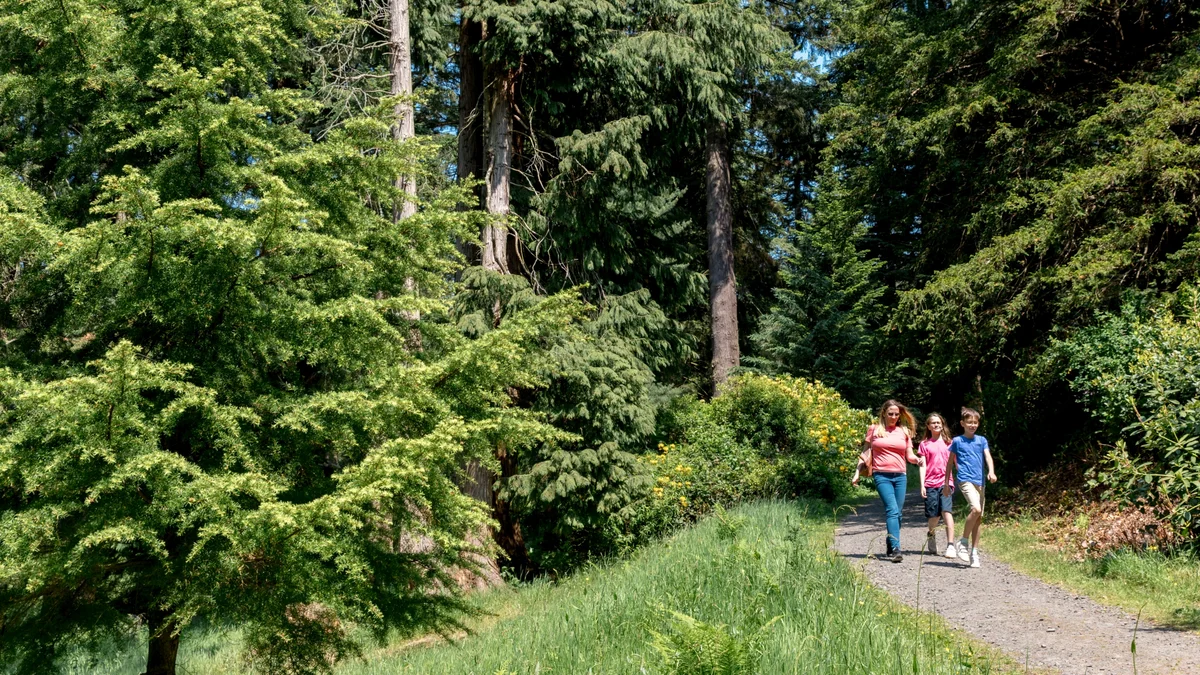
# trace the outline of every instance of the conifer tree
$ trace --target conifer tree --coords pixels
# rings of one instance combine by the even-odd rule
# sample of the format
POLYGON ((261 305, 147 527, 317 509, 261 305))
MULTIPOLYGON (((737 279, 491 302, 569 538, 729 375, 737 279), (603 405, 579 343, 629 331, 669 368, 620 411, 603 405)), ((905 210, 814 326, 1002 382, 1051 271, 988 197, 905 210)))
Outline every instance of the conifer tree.
POLYGON ((577 323, 583 308, 569 295, 536 299, 486 335, 472 340, 448 323, 445 303, 404 293, 408 278, 440 297, 456 264, 451 239, 478 227, 476 215, 457 208, 468 196, 456 189, 422 191, 416 213, 397 221, 392 206, 410 196, 396 187, 396 175, 437 183, 431 143, 394 141, 395 109, 375 105, 371 116, 351 116, 316 139, 308 123, 321 112, 316 92, 295 88, 308 66, 300 43, 342 20, 298 5, 178 3, 167 13, 85 2, 24 2, 3 25, 4 125, 0 181, 0 329, 6 344, 0 355, 0 661, 15 672, 42 672, 73 644, 93 647, 147 629, 149 674, 173 673, 181 634, 193 619, 242 628, 250 660, 268 672, 327 672, 340 659, 360 652, 363 634, 448 629, 465 609, 449 574, 475 547, 468 538, 488 517, 456 484, 461 465, 500 442, 565 435, 510 403, 509 389, 537 387, 542 347, 577 323), (421 351, 408 348, 413 330, 422 335, 421 351))

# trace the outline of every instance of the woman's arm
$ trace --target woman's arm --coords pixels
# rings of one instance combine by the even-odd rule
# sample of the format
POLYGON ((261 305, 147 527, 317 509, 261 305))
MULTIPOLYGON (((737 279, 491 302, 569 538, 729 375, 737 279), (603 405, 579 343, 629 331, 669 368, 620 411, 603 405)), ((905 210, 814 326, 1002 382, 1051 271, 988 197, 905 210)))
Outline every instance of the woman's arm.
POLYGON ((911 464, 917 464, 923 468, 924 466, 924 462, 923 458, 919 457, 914 453, 912 445, 912 439, 906 435, 907 444, 906 453, 906 459, 911 464))

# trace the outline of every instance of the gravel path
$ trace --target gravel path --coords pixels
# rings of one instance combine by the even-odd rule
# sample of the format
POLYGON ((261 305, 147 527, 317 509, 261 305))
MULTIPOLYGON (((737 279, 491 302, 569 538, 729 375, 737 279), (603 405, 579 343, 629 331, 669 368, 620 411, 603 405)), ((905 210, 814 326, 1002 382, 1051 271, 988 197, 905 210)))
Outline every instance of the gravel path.
MULTIPOLYGON (((1030 667, 1058 669, 1065 675, 1133 674, 1130 648, 1136 618, 1024 575, 987 556, 987 524, 985 518, 980 569, 971 569, 959 561, 926 554, 920 580, 920 609, 936 611, 955 626, 1006 651, 1021 664, 1028 656, 1030 667)), ((882 553, 886 542, 882 504, 876 500, 845 517, 837 529, 833 548, 862 569, 873 582, 909 605, 917 605, 917 575, 925 533, 922 501, 918 491, 911 491, 905 501, 901 539, 904 561, 898 564, 874 558, 882 553)), ((1200 675, 1200 635, 1154 626, 1143 622, 1137 632, 1137 674, 1142 675, 1200 675)), ((939 546, 945 551, 944 529, 939 529, 939 546)))

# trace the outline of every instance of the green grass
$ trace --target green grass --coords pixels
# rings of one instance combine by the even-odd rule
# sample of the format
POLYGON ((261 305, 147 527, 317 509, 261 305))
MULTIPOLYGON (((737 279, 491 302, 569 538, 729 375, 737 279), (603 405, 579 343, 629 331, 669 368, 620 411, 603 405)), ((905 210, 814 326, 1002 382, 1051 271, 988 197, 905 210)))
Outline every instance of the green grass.
POLYGON ((1101 603, 1116 606, 1165 626, 1200 631, 1200 561, 1193 555, 1166 556, 1154 551, 1140 553, 1121 551, 1097 560, 1076 561, 1045 544, 1038 535, 1047 525, 1027 518, 988 524, 985 517, 982 545, 988 554, 1029 575, 1089 597, 1101 603))
MULTIPOLYGON (((938 617, 917 614, 874 588, 843 559, 829 551, 833 530, 833 509, 820 502, 763 502, 708 519, 625 560, 588 567, 556 583, 543 581, 475 596, 487 615, 473 621, 472 632, 448 643, 440 638, 402 641, 368 652, 366 659, 342 665, 339 675, 389 675, 399 673, 554 673, 567 674, 701 672, 807 673, 837 675, 880 673, 925 675, 1011 672, 1018 668, 986 647, 948 629, 938 617), (715 656, 731 665, 730 670, 702 670, 703 661, 715 656)), ((180 673, 241 673, 236 654, 236 637, 185 634, 180 673)), ((97 672, 140 673, 140 658, 112 657, 97 672)))
POLYGON ((999 673, 1001 663, 991 654, 947 630, 940 621, 902 608, 871 586, 843 560, 829 551, 833 522, 831 509, 824 504, 771 502, 740 508, 722 521, 714 517, 666 541, 646 549, 629 561, 588 569, 557 585, 541 584, 510 593, 504 615, 473 636, 457 642, 408 649, 394 656, 344 668, 348 675, 382 675, 396 673, 628 673, 669 671, 659 648, 686 652, 693 632, 680 617, 689 617, 734 640, 757 641, 758 673, 999 673))

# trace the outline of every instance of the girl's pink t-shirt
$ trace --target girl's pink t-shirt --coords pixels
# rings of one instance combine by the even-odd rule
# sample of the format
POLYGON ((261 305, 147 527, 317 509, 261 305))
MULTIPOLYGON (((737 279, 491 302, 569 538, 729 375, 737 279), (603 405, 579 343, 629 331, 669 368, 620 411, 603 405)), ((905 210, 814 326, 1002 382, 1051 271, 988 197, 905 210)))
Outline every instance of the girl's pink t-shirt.
POLYGON ((906 461, 907 453, 911 448, 911 442, 904 428, 898 426, 887 432, 881 437, 876 437, 875 430, 877 425, 872 425, 867 432, 865 441, 870 446, 872 458, 871 472, 903 473, 907 471, 906 461))
MULTIPOLYGON (((942 487, 946 482, 946 470, 949 454, 950 443, 940 438, 923 440, 919 445, 917 454, 925 457, 926 463, 924 487, 942 487)), ((953 489, 953 478, 950 483, 953 489)))

